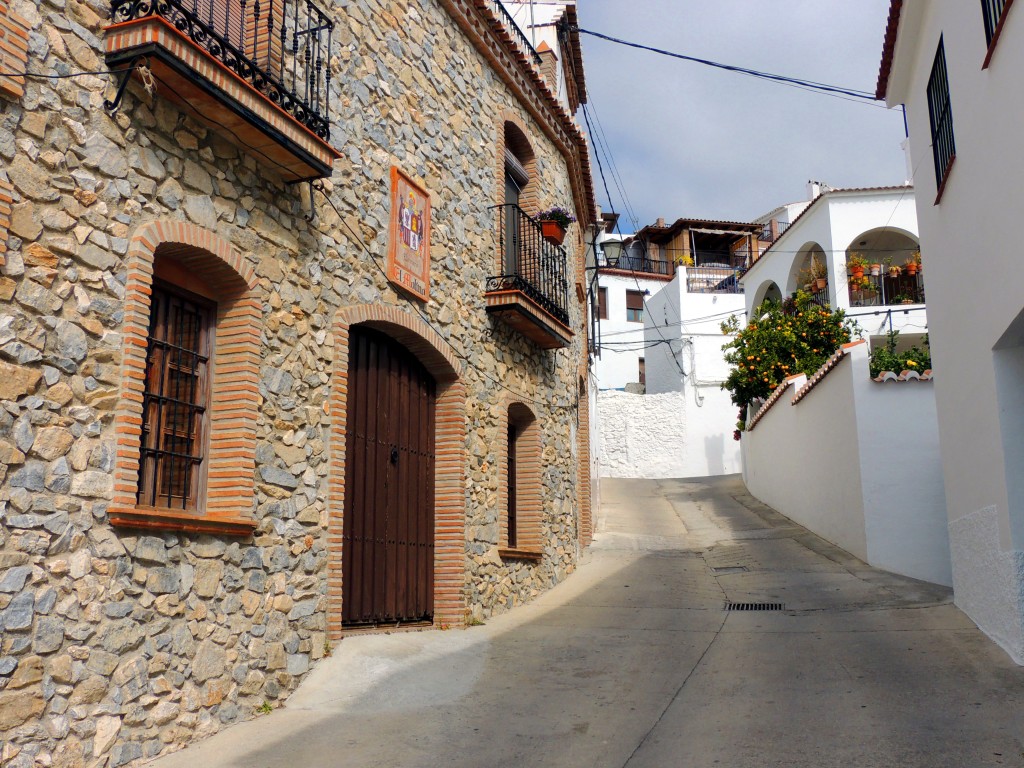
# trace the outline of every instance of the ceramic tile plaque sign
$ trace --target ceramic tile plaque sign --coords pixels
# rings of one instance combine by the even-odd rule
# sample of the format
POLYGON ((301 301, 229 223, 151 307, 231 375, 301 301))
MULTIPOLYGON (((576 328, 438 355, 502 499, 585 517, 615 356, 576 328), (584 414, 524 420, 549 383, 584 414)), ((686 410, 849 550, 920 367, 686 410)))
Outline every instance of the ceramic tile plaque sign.
POLYGON ((425 301, 429 299, 430 279, 430 201, 428 193, 396 167, 391 167, 391 210, 387 269, 388 279, 405 291, 425 301))

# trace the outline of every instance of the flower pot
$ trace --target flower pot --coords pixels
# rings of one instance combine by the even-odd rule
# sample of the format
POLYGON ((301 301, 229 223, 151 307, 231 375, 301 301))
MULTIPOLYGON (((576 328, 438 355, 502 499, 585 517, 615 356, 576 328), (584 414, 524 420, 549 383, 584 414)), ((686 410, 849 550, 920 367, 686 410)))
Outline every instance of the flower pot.
POLYGON ((859 280, 864 277, 864 268, 862 267, 856 266, 852 268, 852 275, 854 279, 859 280))
POLYGON ((907 274, 912 276, 917 274, 918 268, 916 264, 908 264, 906 267, 907 274))
POLYGON ((816 292, 825 289, 827 286, 827 279, 823 278, 816 278, 812 284, 812 289, 816 292))
POLYGON ((873 276, 879 276, 881 272, 881 264, 870 264, 870 274, 873 276))
POLYGON ((566 228, 557 222, 552 220, 543 220, 541 223, 543 237, 550 243, 559 246, 563 243, 566 233, 566 228))
POLYGON ((888 275, 893 278, 897 277, 902 273, 898 267, 891 267, 888 271, 888 275))

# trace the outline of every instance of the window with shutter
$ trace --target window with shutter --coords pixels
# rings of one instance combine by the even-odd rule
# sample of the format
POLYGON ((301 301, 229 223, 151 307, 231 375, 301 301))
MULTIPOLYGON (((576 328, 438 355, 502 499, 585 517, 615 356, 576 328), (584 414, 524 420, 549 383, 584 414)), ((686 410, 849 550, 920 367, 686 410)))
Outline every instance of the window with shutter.
POLYGON ((627 312, 626 320, 629 322, 643 322, 644 294, 639 291, 627 291, 626 300, 627 312))

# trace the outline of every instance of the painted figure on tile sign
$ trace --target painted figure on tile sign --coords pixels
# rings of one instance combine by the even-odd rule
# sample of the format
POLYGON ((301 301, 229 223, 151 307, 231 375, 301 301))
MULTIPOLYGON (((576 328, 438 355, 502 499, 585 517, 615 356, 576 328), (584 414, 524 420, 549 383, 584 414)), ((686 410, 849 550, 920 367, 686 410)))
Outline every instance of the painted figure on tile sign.
POLYGON ((415 296, 424 300, 429 299, 429 279, 430 263, 429 240, 430 199, 426 191, 397 168, 392 166, 391 215, 388 260, 388 278, 394 283, 415 296))

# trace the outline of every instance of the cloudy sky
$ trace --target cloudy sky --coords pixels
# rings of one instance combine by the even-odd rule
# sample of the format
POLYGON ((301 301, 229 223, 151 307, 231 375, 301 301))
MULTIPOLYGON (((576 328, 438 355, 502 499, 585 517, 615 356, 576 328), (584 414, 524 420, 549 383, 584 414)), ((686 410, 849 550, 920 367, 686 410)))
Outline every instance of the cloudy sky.
MULTIPOLYGON (((905 177, 902 114, 867 103, 854 103, 613 44, 584 34, 582 38, 592 123, 599 121, 633 211, 642 226, 662 216, 671 222, 680 216, 748 221, 785 202, 805 199, 806 182, 813 178, 837 187, 901 184, 905 177)), ((789 76, 874 92, 890 0, 577 0, 581 28, 680 53, 789 76)), ((615 211, 623 211, 623 200, 603 159, 615 211)), ((594 162, 597 198, 604 210, 610 209, 594 162)), ((627 214, 620 221, 624 232, 634 227, 627 214)))

